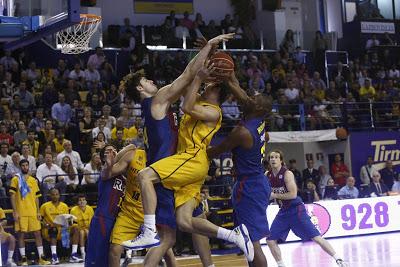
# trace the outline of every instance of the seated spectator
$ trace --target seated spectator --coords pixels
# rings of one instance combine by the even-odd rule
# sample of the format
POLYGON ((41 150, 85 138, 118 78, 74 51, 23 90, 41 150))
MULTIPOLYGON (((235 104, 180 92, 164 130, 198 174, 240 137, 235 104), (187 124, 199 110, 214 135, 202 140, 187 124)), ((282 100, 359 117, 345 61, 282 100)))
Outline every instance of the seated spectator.
POLYGON ((210 20, 209 23, 206 28, 204 34, 207 38, 207 39, 211 39, 219 35, 220 33, 219 29, 217 28, 214 20, 210 20))
POLYGON ((7 168, 8 165, 12 164, 12 160, 10 155, 8 155, 9 149, 9 144, 5 142, 1 142, 0 145, 0 176, 3 177, 7 168))
POLYGON ((91 85, 91 83, 98 82, 100 81, 100 74, 98 70, 94 68, 95 67, 91 64, 88 64, 87 68, 85 71, 85 75, 86 87, 89 91, 90 90, 93 88, 89 85, 91 85))
POLYGON ((28 126, 29 129, 33 129, 34 130, 38 133, 43 129, 44 129, 45 125, 45 121, 44 116, 43 109, 39 108, 35 110, 35 116, 30 122, 28 126))
POLYGON ((79 189, 79 185, 80 183, 77 170, 73 165, 69 156, 64 156, 62 159, 60 167, 63 172, 62 175, 64 177, 64 181, 67 187, 66 188, 66 192, 69 193, 77 193, 79 189))
POLYGON ((111 139, 116 140, 117 138, 116 133, 119 129, 120 130, 123 132, 123 140, 125 141, 128 137, 128 129, 124 127, 124 120, 122 118, 118 118, 116 121, 116 125, 111 131, 111 139))
POLYGON ((111 140, 111 144, 119 151, 125 146, 124 133, 123 129, 119 129, 117 130, 116 131, 116 138, 111 140))
POLYGON ((394 183, 391 189, 392 191, 397 193, 400 194, 400 175, 398 175, 394 181, 394 183))
POLYGON ((23 144, 21 147, 21 160, 25 159, 26 160, 29 162, 29 173, 33 176, 35 176, 37 167, 36 166, 36 159, 33 155, 32 157, 32 152, 30 148, 30 145, 26 144, 23 144))
POLYGON ((336 154, 335 156, 335 160, 331 167, 331 171, 336 185, 337 183, 339 186, 343 186, 346 184, 346 180, 349 175, 350 175, 348 167, 343 162, 340 154, 336 154))
POLYGON ((357 188, 355 186, 355 178, 350 176, 346 180, 346 185, 341 188, 338 192, 338 197, 341 199, 351 199, 358 198, 359 194, 359 192, 357 188))
POLYGON ((189 38, 190 36, 189 30, 182 24, 182 21, 179 21, 179 24, 176 26, 175 31, 175 38, 176 38, 182 41, 183 37, 189 38))
POLYGON ((69 74, 68 78, 76 81, 79 86, 82 87, 83 87, 86 76, 85 77, 85 73, 82 69, 81 71, 81 65, 78 63, 77 62, 74 66, 74 68, 69 74))
POLYGON ((102 109, 102 115, 104 118, 106 125, 105 123, 105 127, 110 128, 108 129, 113 129, 116 123, 116 118, 113 116, 111 114, 112 109, 111 106, 107 105, 104 105, 102 109))
POLYGON ((83 168, 83 164, 81 160, 80 154, 72 149, 72 145, 71 141, 68 140, 64 143, 63 148, 64 146, 64 151, 58 154, 57 157, 57 164, 62 167, 62 163, 65 156, 68 156, 68 158, 71 162, 73 167, 79 170, 82 170, 83 168))
POLYGON ((33 83, 31 84, 36 84, 40 79, 41 78, 41 74, 39 69, 37 69, 36 64, 35 62, 31 62, 29 65, 29 67, 26 71, 28 79, 33 83))
MULTIPOLYGON (((304 64, 306 60, 306 54, 301 51, 301 47, 299 46, 297 46, 295 51, 293 55, 293 59, 298 63, 296 64, 304 64)), ((305 68, 305 65, 304 66, 305 68)))
POLYGON ((333 180, 330 174, 328 174, 325 166, 323 165, 321 165, 318 169, 320 180, 318 185, 319 189, 318 191, 321 195, 321 196, 325 195, 323 193, 325 189, 325 186, 327 186, 329 180, 332 179, 333 182, 333 180))
POLYGON ((72 104, 73 106, 73 101, 77 99, 77 100, 81 100, 79 93, 79 89, 80 89, 75 80, 69 79, 67 82, 67 86, 61 90, 61 92, 65 97, 65 102, 71 106, 72 104))
MULTIPOLYGON (((83 259, 85 258, 85 244, 89 233, 89 229, 90 223, 94 214, 93 209, 87 205, 86 197, 83 195, 78 195, 78 205, 73 207, 69 213, 73 215, 77 218, 76 223, 72 228, 78 228, 79 236, 79 242, 81 254, 83 259)), ((80 262, 83 260, 78 256, 77 251, 78 243, 78 239, 72 238, 72 252, 70 260, 74 260, 71 262, 80 262)))
MULTIPOLYGON (((6 259, 7 259, 6 263, 7 264, 3 266, 17 266, 14 261, 13 258, 16 242, 16 241, 13 235, 9 233, 5 232, 4 227, 7 226, 7 221, 4 210, 0 207, 0 225, 1 245, 5 244, 6 242, 8 245, 8 253, 6 259)), ((4 255, 2 258, 4 259, 4 255)))
POLYGON ((391 68, 390 68, 388 72, 388 76, 390 79, 394 79, 396 80, 400 79, 400 71, 394 63, 391 68))
POLYGON ((14 146, 17 150, 18 149, 21 147, 23 141, 27 139, 27 132, 25 124, 23 121, 19 121, 18 124, 18 131, 15 132, 13 138, 14 142, 14 146))
POLYGON ((95 139, 100 131, 101 132, 105 135, 105 142, 108 143, 111 139, 111 130, 107 127, 106 126, 106 121, 104 116, 103 116, 97 121, 98 127, 92 129, 92 138, 95 139))
POLYGON ((68 125, 71 119, 72 114, 71 107, 69 104, 65 103, 65 95, 60 93, 59 96, 59 102, 54 104, 51 109, 51 116, 57 123, 59 127, 63 127, 68 125))
POLYGON ((288 80, 287 84, 287 88, 285 89, 284 93, 289 103, 295 104, 293 103, 298 103, 300 99, 299 90, 300 89, 295 88, 292 80, 288 80))
POLYGON ((316 88, 316 84, 319 84, 322 89, 325 90, 326 90, 327 87, 325 81, 322 80, 320 76, 320 74, 317 70, 315 73, 314 71, 313 77, 311 81, 311 86, 315 88, 316 88))
POLYGON ((305 204, 306 203, 312 203, 316 201, 319 201, 320 199, 317 192, 316 187, 313 181, 312 180, 308 180, 306 183, 306 188, 302 191, 301 196, 301 197, 305 204))
POLYGON ((392 188, 393 185, 395 181, 398 178, 399 174, 393 167, 393 162, 390 160, 388 160, 387 159, 385 168, 380 171, 382 181, 389 189, 392 188))
MULTIPOLYGON (((312 180, 316 186, 317 185, 318 185, 320 181, 320 178, 318 170, 314 168, 314 162, 312 159, 308 159, 310 160, 307 160, 307 168, 303 170, 302 174, 303 180, 303 186, 306 186, 306 182, 310 180, 312 180)), ((318 188, 317 189, 318 191, 318 188)))
POLYGON ((138 148, 143 149, 145 148, 144 143, 144 137, 143 128, 139 128, 137 134, 137 135, 134 139, 133 137, 132 144, 133 144, 138 148))
POLYGON ((91 148, 91 153, 100 153, 101 149, 109 142, 106 142, 106 138, 104 133, 100 131, 97 135, 93 140, 93 142, 91 148))
POLYGON ((370 195, 371 197, 388 196, 389 189, 388 188, 381 180, 381 176, 379 172, 377 171, 376 171, 372 173, 372 182, 369 189, 370 195))
POLYGON ((361 86, 359 93, 360 98, 363 100, 375 99, 373 98, 376 96, 376 92, 375 88, 371 85, 371 80, 368 78, 366 78, 364 82, 364 86, 361 86))
POLYGON ((373 172, 377 171, 375 167, 371 164, 373 164, 373 160, 372 156, 368 156, 367 160, 367 164, 362 166, 360 170, 360 176, 361 184, 369 185, 371 181, 372 177, 373 176, 371 176, 373 172))
POLYGON ((337 187, 334 183, 334 181, 331 177, 330 179, 328 179, 327 183, 321 193, 321 196, 322 194, 324 200, 331 199, 337 199, 338 196, 337 187))
POLYGON ((5 55, 1 58, 0 59, 0 64, 4 66, 4 69, 7 71, 11 69, 12 65, 18 65, 17 61, 12 57, 11 52, 10 50, 6 50, 5 53, 5 55))
POLYGON ((10 146, 13 146, 14 144, 14 140, 13 136, 9 134, 7 127, 4 123, 3 121, 1 122, 0 123, 0 143, 6 143, 10 146))
POLYGON ((134 125, 135 121, 135 117, 133 117, 130 113, 129 109, 127 107, 123 107, 121 110, 121 116, 117 119, 119 120, 121 119, 123 121, 124 127, 128 129, 132 127, 134 125))
POLYGON ((229 94, 225 102, 221 105, 223 117, 229 121, 235 121, 239 119, 240 115, 240 111, 237 103, 233 95, 234 94, 229 94))
POLYGON ((40 209, 40 213, 42 217, 43 226, 42 234, 45 239, 50 242, 51 253, 52 255, 51 260, 51 264, 55 265, 59 264, 59 261, 57 253, 57 241, 61 241, 61 234, 62 230, 61 226, 55 223, 54 220, 56 216, 69 213, 69 207, 65 203, 60 201, 60 193, 57 188, 50 189, 50 196, 51 200, 41 205, 40 209))
MULTIPOLYGON (((85 165, 84 170, 84 174, 83 179, 81 183, 83 185, 91 185, 96 184, 99 180, 102 167, 102 165, 100 157, 98 153, 93 153, 91 157, 91 161, 85 165)), ((96 188, 97 187, 93 188, 96 189, 96 188)))
POLYGON ((6 172, 5 170, 6 181, 6 185, 9 186, 10 184, 11 178, 15 176, 17 174, 21 172, 21 170, 19 164, 21 157, 19 152, 13 152, 11 155, 12 163, 7 165, 6 172))
POLYGON ((89 57, 87 64, 91 64, 93 65, 95 69, 99 69, 100 67, 106 59, 104 53, 103 49, 100 47, 96 47, 95 50, 96 52, 89 57))
POLYGON ((51 143, 54 147, 55 151, 57 154, 62 152, 64 149, 64 145, 66 141, 70 141, 67 139, 65 139, 64 130, 62 129, 58 129, 56 133, 56 138, 53 139, 51 143))
POLYGON ((259 74, 255 74, 249 81, 249 87, 248 85, 249 91, 251 94, 255 94, 262 93, 265 91, 265 83, 264 81, 259 74))
POLYGON ((12 80, 12 76, 10 72, 6 72, 4 80, 1 84, 1 103, 3 104, 7 104, 12 100, 12 96, 16 93, 17 89, 16 85, 12 80))
POLYGON ((303 189, 303 183, 302 176, 300 172, 296 167, 296 163, 297 163, 295 159, 290 159, 288 169, 293 173, 296 183, 299 192, 300 191, 303 189))
POLYGON ((42 190, 44 200, 47 201, 49 193, 51 189, 56 188, 63 195, 66 191, 65 172, 57 165, 53 163, 53 153, 45 153, 45 162, 38 167, 36 173, 36 177, 39 181, 41 192, 42 190))
POLYGON ((370 48, 378 46, 380 45, 380 41, 377 38, 376 34, 373 34, 370 39, 367 40, 365 48, 367 50, 372 49, 370 48))
POLYGON ((65 82, 69 76, 70 71, 68 70, 67 65, 63 59, 59 59, 58 61, 57 68, 53 69, 52 74, 53 72, 54 77, 59 79, 65 82))
POLYGON ((39 145, 40 147, 39 141, 36 141, 35 138, 35 130, 31 129, 30 128, 27 132, 27 139, 22 142, 22 144, 26 144, 29 145, 31 153, 33 157, 38 158, 39 154, 39 145))

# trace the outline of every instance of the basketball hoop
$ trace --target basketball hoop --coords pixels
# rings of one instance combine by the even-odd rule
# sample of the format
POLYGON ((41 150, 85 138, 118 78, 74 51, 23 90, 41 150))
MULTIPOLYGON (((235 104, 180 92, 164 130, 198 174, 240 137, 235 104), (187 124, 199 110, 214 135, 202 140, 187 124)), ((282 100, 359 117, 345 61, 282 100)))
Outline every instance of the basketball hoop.
POLYGON ((96 15, 90 14, 80 14, 81 22, 67 28, 61 31, 57 32, 57 41, 61 46, 61 52, 64 54, 78 54, 83 53, 90 50, 89 43, 90 39, 97 29, 101 21, 101 17, 96 15))

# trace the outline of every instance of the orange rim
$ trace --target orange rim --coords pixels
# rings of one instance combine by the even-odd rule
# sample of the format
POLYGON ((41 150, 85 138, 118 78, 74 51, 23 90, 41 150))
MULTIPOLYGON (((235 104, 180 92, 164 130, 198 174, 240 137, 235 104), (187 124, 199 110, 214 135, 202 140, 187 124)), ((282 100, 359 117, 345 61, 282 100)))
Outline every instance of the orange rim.
POLYGON ((96 15, 92 14, 80 14, 80 18, 83 19, 83 18, 87 18, 87 20, 86 21, 82 21, 79 23, 85 25, 89 24, 92 24, 99 23, 101 20, 102 19, 101 16, 96 15))

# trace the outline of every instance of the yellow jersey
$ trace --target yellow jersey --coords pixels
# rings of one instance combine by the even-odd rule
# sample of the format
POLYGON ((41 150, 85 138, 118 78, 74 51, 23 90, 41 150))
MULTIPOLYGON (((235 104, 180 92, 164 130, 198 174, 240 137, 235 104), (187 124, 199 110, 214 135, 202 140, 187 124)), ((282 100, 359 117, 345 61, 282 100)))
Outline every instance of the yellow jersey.
POLYGON ((2 221, 6 219, 5 213, 3 209, 0 207, 0 221, 2 221))
POLYGON ((205 152, 211 141, 215 133, 220 129, 222 120, 222 115, 220 107, 203 101, 197 101, 196 104, 204 106, 209 106, 213 107, 218 111, 220 116, 219 119, 214 127, 210 127, 203 121, 192 118, 190 115, 186 114, 182 117, 180 124, 179 130, 178 141, 177 153, 187 152, 188 153, 192 152, 196 153, 198 150, 202 150, 205 152))
POLYGON ((63 146, 65 142, 70 141, 64 138, 60 144, 59 140, 56 138, 55 137, 52 141, 52 142, 54 145, 56 153, 58 154, 64 151, 64 147, 63 146))
POLYGON ((69 209, 67 205, 65 203, 61 202, 56 206, 55 204, 50 201, 47 202, 41 205, 40 209, 40 213, 42 216, 43 220, 47 223, 51 225, 53 225, 54 218, 58 215, 64 214, 68 214, 69 213, 69 209))
POLYGON ((86 206, 84 212, 79 206, 75 206, 71 209, 70 214, 74 215, 77 218, 76 221, 80 229, 89 229, 90 223, 92 218, 94 214, 94 212, 93 208, 87 205, 86 206))
MULTIPOLYGON (((129 129, 125 128, 123 128, 123 138, 121 139, 125 140, 129 138, 129 129)), ((116 140, 117 139, 116 132, 117 130, 115 126, 111 131, 111 138, 112 140, 116 140)))
POLYGON ((11 194, 15 194, 16 209, 20 217, 28 216, 32 216, 36 217, 37 213, 39 207, 36 206, 36 198, 40 197, 41 195, 38 185, 37 180, 31 176, 29 174, 26 179, 26 182, 30 190, 30 191, 23 199, 20 192, 19 183, 19 178, 16 176, 12 178, 10 185, 9 191, 11 194))
POLYGON ((135 154, 128 167, 127 173, 127 177, 125 191, 125 196, 121 206, 121 211, 128 214, 136 215, 143 218, 143 209, 141 201, 140 188, 136 178, 139 171, 146 167, 146 155, 145 151, 140 149, 136 149, 135 154))
POLYGON ((30 146, 31 155, 37 159, 39 155, 39 145, 40 145, 38 141, 35 141, 35 140, 31 143, 27 140, 26 140, 22 142, 22 144, 26 144, 30 146))

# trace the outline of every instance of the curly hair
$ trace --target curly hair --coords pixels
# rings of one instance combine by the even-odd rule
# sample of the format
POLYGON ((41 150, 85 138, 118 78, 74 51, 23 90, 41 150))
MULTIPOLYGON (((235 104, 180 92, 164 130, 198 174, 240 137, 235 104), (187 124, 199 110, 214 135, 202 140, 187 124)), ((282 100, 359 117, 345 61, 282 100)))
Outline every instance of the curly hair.
POLYGON ((120 88, 122 88, 125 92, 125 93, 129 98, 137 103, 140 102, 140 93, 137 89, 137 86, 141 85, 140 84, 140 80, 144 77, 144 73, 140 72, 134 72, 136 73, 131 73, 123 77, 123 78, 120 84, 120 88))

